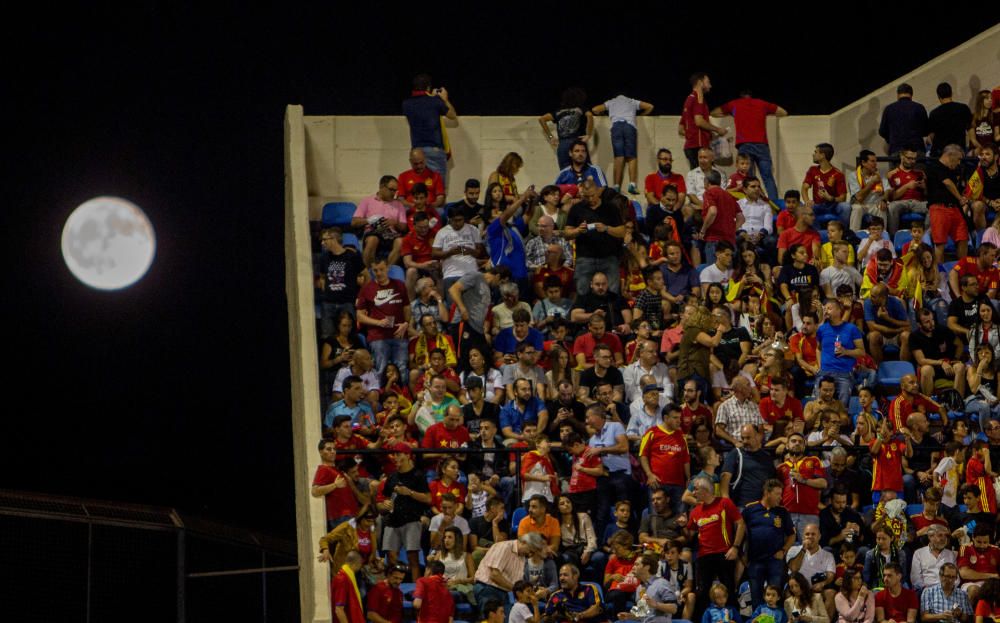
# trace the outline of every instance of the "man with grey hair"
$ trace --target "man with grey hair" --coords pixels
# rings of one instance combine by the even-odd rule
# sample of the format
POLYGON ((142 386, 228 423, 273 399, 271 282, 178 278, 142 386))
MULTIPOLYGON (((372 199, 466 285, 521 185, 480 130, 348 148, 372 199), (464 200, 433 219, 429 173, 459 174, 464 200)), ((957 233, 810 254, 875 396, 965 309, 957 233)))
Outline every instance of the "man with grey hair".
POLYGON ((641 390, 643 386, 651 384, 642 379, 649 374, 654 378, 652 384, 665 388, 662 397, 664 403, 672 401, 674 392, 674 384, 670 379, 668 367, 659 360, 659 349, 657 343, 651 340, 639 340, 637 347, 638 359, 621 370, 625 388, 625 402, 630 405, 641 397, 641 390))
POLYGON ((750 382, 747 378, 738 374, 731 382, 732 395, 721 403, 718 408, 715 420, 715 434, 717 438, 735 447, 740 447, 743 442, 738 438, 742 426, 749 424, 760 426, 764 424, 758 404, 752 400, 752 392, 750 382))
POLYGON ((688 198, 691 204, 698 209, 702 208, 703 196, 707 188, 705 178, 710 171, 717 171, 720 175, 720 186, 725 187, 729 181, 726 174, 714 166, 715 155, 713 149, 706 147, 701 147, 697 152, 697 167, 691 169, 687 174, 685 179, 688 198))
POLYGON ((939 159, 928 163, 926 169, 926 190, 930 217, 931 239, 935 247, 935 258, 938 263, 943 262, 943 251, 948 239, 952 239, 956 246, 956 254, 959 259, 966 257, 969 234, 967 223, 962 211, 968 206, 969 198, 960 193, 961 177, 959 165, 963 156, 962 148, 954 144, 949 144, 944 149, 939 159))
POLYGON ((720 172, 714 169, 707 172, 704 177, 706 189, 704 193, 701 208, 702 224, 699 232, 694 235, 695 240, 704 240, 704 249, 703 258, 704 262, 711 263, 715 262, 715 251, 717 243, 724 241, 735 247, 736 243, 736 230, 742 227, 745 218, 737 201, 730 193, 722 188, 722 176, 720 172))
MULTIPOLYGON (((944 566, 950 564, 954 569, 957 558, 955 552, 949 548, 949 540, 950 534, 947 526, 939 524, 932 524, 928 529, 927 535, 929 544, 916 550, 913 555, 910 574, 911 586, 914 590, 923 590, 940 584, 940 575, 944 570, 944 566)), ((954 588, 954 580, 951 587, 954 588)), ((957 576, 957 567, 955 571, 957 576)))
POLYGON ((959 576, 958 568, 954 562, 945 562, 940 565, 938 575, 938 584, 931 586, 925 586, 920 598, 921 623, 935 623, 940 621, 962 623, 968 623, 973 613, 970 601, 965 591, 956 587, 959 576))
POLYGON ((505 608, 509 613, 510 605, 507 596, 516 581, 523 579, 526 559, 537 552, 544 552, 548 545, 544 537, 537 531, 520 536, 517 540, 500 541, 491 546, 478 565, 475 575, 474 593, 477 603, 484 604, 491 599, 496 599, 505 604, 505 608))
POLYGON ((695 583, 698 588, 696 611, 701 612, 709 605, 709 595, 713 580, 717 580, 727 588, 731 597, 735 597, 735 568, 746 533, 745 523, 739 510, 730 499, 714 496, 715 485, 707 476, 699 475, 692 480, 694 495, 699 503, 691 509, 686 527, 689 539, 698 536, 698 548, 695 563, 695 583))
POLYGON ((573 264, 572 260, 573 254, 568 242, 555 231, 556 224, 552 217, 547 215, 542 215, 538 220, 538 235, 527 242, 525 248, 526 265, 533 272, 547 263, 547 253, 554 244, 562 251, 562 262, 564 266, 572 268, 573 264))

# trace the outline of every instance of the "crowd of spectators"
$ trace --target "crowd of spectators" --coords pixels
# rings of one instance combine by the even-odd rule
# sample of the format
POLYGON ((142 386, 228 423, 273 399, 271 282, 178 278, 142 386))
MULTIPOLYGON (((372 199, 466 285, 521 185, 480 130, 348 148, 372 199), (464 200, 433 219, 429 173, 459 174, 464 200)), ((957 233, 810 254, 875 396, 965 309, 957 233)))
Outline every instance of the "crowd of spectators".
POLYGON ((884 113, 880 133, 888 143, 889 168, 867 149, 846 172, 834 166, 834 146, 820 142, 800 188, 777 194, 764 121, 786 110, 744 92, 737 100, 709 108, 710 78, 696 73, 680 122, 689 172, 675 172, 672 152, 659 148, 656 168, 637 186, 635 115, 650 113, 653 105, 620 95, 587 110, 583 91, 568 89, 559 109, 538 119, 563 168, 550 186, 519 188, 517 174, 530 163, 509 152, 485 181, 466 180, 460 200, 446 203, 448 144, 441 118, 457 116, 446 91, 419 75, 404 106, 413 139, 408 170, 380 178, 376 193, 360 202, 348 228, 323 228, 316 272, 323 434, 312 496, 325 499, 329 532, 321 542, 320 560, 332 562, 331 597, 338 622, 398 623, 413 610, 418 621, 602 622, 615 618, 667 623, 673 618, 764 623, 980 622, 1000 614, 1000 582, 995 467, 1000 459, 1000 324, 997 315, 1000 188, 997 153, 1000 88, 977 98, 975 114, 954 101, 947 83, 937 88, 940 106, 927 114, 906 84, 884 113), (613 188, 589 153, 594 115, 610 114, 615 158, 613 188), (728 176, 715 165, 714 140, 727 134, 712 118, 735 116, 736 173, 728 176), (625 168, 632 184, 621 192, 625 168))

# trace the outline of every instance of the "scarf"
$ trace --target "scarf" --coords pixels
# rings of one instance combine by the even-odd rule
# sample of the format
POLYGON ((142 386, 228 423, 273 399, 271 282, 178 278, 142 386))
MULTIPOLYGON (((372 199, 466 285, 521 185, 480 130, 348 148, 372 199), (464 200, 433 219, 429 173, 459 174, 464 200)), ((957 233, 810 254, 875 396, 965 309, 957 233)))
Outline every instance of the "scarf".
POLYGON ((346 562, 341 568, 341 572, 349 579, 351 585, 354 590, 354 594, 357 600, 359 607, 362 603, 360 593, 354 572, 346 562))
POLYGON ((897 291, 901 288, 901 282, 903 275, 903 269, 902 264, 898 259, 893 260, 892 267, 888 276, 883 281, 879 278, 876 258, 872 257, 865 269, 861 290, 861 298, 867 298, 873 286, 879 283, 884 283, 890 288, 890 294, 895 296, 897 291))
MULTIPOLYGON (((862 172, 862 167, 858 166, 856 170, 856 177, 860 187, 863 188, 865 187, 865 183, 862 172)), ((871 191, 871 193, 877 193, 882 194, 884 190, 881 179, 881 176, 878 176, 878 182, 875 186, 871 191)))

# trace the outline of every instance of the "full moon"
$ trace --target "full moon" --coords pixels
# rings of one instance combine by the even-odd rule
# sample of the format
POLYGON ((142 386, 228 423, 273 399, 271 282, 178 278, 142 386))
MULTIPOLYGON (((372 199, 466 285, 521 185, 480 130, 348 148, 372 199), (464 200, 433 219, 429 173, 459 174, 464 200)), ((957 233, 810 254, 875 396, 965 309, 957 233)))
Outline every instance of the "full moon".
POLYGON ((144 276, 153 261, 156 246, 155 235, 152 225, 142 210, 131 202, 117 197, 104 196, 92 199, 78 206, 67 220, 62 232, 62 252, 66 265, 75 277, 87 286, 102 290, 117 290, 130 286, 144 276))

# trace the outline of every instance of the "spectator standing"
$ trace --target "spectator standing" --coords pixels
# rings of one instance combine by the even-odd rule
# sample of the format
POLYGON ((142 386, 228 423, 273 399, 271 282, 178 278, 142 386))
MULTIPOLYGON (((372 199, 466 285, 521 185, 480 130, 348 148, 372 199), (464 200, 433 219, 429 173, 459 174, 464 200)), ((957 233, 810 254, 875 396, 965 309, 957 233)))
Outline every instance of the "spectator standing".
POLYGON ((413 90, 410 97, 403 101, 402 107, 410 129, 411 148, 423 148, 429 168, 440 175, 442 179, 442 196, 447 176, 447 161, 450 156, 447 135, 441 116, 453 120, 457 119, 457 114, 449 99, 447 90, 442 87, 432 88, 431 75, 419 74, 413 78, 413 90))
POLYGON ((735 564, 745 537, 746 527, 741 513, 730 499, 715 496, 714 485, 708 477, 696 476, 694 480, 694 493, 699 503, 691 511, 687 526, 689 537, 698 536, 698 548, 695 563, 696 586, 698 591, 696 610, 701 611, 708 605, 709 593, 714 580, 718 580, 732 596, 735 592, 735 564))
MULTIPOLYGON (((985 228, 987 208, 1000 212, 1000 166, 998 166, 998 150, 1000 150, 1000 140, 995 144, 985 145, 979 149, 980 164, 970 178, 965 190, 964 195, 972 201, 972 208, 973 216, 977 230, 985 228)), ((996 115, 1000 118, 1000 112, 996 115)))
POLYGON ((411 575, 414 581, 421 576, 419 562, 422 529, 421 518, 430 507, 430 494, 425 472, 417 469, 414 463, 411 447, 404 443, 399 443, 387 449, 397 470, 386 480, 383 491, 384 501, 378 503, 379 511, 385 514, 384 519, 385 531, 383 535, 383 545, 388 554, 390 565, 396 565, 399 550, 406 549, 411 575))
POLYGON ((636 115, 648 115, 653 111, 653 104, 627 97, 622 94, 592 108, 593 115, 609 114, 611 125, 611 139, 614 158, 614 189, 620 191, 624 175, 624 167, 628 166, 630 182, 628 188, 628 193, 634 195, 638 193, 636 182, 638 177, 637 168, 637 138, 636 115))
POLYGON ((464 325, 459 337, 458 349, 460 358, 471 346, 480 345, 480 352, 490 352, 485 337, 486 323, 491 307, 491 287, 510 281, 510 269, 501 266, 488 269, 482 273, 477 271, 464 273, 448 289, 449 296, 456 306, 461 320, 464 325))
POLYGON ((706 188, 702 205, 702 226, 696 238, 704 241, 704 258, 706 262, 711 263, 715 261, 715 253, 717 242, 727 242, 735 247, 736 243, 736 230, 741 228, 745 220, 741 209, 735 198, 721 187, 721 176, 718 171, 712 170, 705 175, 706 188))
MULTIPOLYGON (((846 406, 849 402, 854 383, 852 374, 857 358, 865 356, 863 336, 855 324, 844 321, 842 305, 838 299, 830 298, 824 305, 825 322, 817 329, 817 337, 820 347, 820 361, 821 373, 835 382, 838 399, 846 406)), ((817 396, 820 383, 815 384, 817 396)))
POLYGON ((593 181, 596 186, 603 187, 607 185, 605 175, 602 169, 590 161, 589 149, 586 142, 578 139, 571 144, 569 152, 570 158, 569 165, 561 169, 554 183, 565 193, 569 190, 568 186, 578 186, 589 179, 593 181))
POLYGON ((777 467, 779 477, 783 483, 782 505, 788 510, 800 540, 806 525, 813 524, 819 525, 819 514, 820 494, 827 484, 825 468, 817 457, 805 455, 806 441, 802 434, 793 432, 787 436, 785 460, 777 467))
POLYGON ((410 309, 409 300, 405 283, 388 277, 388 264, 385 258, 377 258, 372 266, 375 279, 364 286, 360 291, 357 302, 358 322, 368 328, 368 342, 375 359, 376 369, 380 377, 384 372, 388 363, 393 363, 399 368, 403 383, 408 381, 408 344, 406 336, 410 320, 410 309))
POLYGON ((699 165, 698 149, 710 147, 713 135, 725 136, 727 129, 713 125, 710 121, 710 111, 705 98, 712 88, 709 76, 703 72, 696 72, 689 79, 692 91, 685 100, 678 129, 680 134, 684 139, 684 153, 692 170, 699 165))
POLYGON ((528 533, 515 540, 497 542, 491 546, 478 565, 475 576, 474 593, 477 603, 485 605, 491 600, 497 600, 509 610, 508 592, 513 589, 514 583, 524 578, 526 558, 545 550, 547 546, 544 537, 538 533, 528 533))
POLYGON ((620 292, 619 273, 619 261, 625 229, 620 213, 611 203, 612 191, 599 188, 595 181, 587 179, 580 186, 580 196, 583 200, 571 208, 563 233, 564 237, 575 241, 577 254, 575 273, 576 289, 578 294, 585 294, 594 275, 599 272, 614 277, 610 284, 611 290, 616 293, 620 292))
POLYGON ((931 239, 935 247, 935 259, 940 264, 943 260, 944 247, 949 237, 956 243, 956 254, 959 259, 966 257, 969 237, 968 225, 961 210, 969 203, 969 199, 960 193, 961 178, 958 168, 964 153, 962 147, 956 144, 947 144, 943 149, 938 159, 929 163, 926 168, 927 201, 929 206, 931 233, 931 239))
POLYGON ((360 285, 364 284, 367 278, 361 258, 353 248, 345 248, 342 243, 342 231, 338 228, 328 228, 323 230, 320 237, 323 250, 320 255, 317 270, 317 284, 323 292, 321 306, 321 337, 330 339, 336 332, 335 320, 341 312, 348 311, 353 317, 356 312, 355 304, 360 285))
POLYGON ((418 611, 417 618, 417 623, 452 623, 454 612, 454 600, 452 596, 445 575, 445 565, 439 560, 428 561, 426 575, 417 579, 413 599, 413 608, 418 611))
POLYGON ((973 116, 971 110, 967 104, 954 101, 952 87, 947 81, 937 84, 936 90, 939 106, 933 109, 928 116, 928 138, 930 142, 930 157, 937 157, 943 154, 946 147, 953 144, 960 147, 964 156, 966 146, 967 130, 971 125, 973 116))
POLYGON ((570 166, 570 150, 574 142, 578 140, 586 144, 593 134, 593 112, 584 109, 586 102, 586 94, 581 88, 571 87, 562 91, 559 109, 554 112, 544 114, 538 118, 539 123, 546 139, 555 150, 559 168, 563 169, 570 166), (555 133, 550 132, 549 123, 554 124, 556 129, 555 133))
POLYGON ((733 116, 735 123, 735 143, 738 153, 749 157, 764 183, 768 198, 778 198, 778 192, 773 175, 771 155, 769 147, 766 126, 767 116, 772 115, 780 118, 788 115, 787 111, 778 105, 754 97, 749 89, 745 89, 740 92, 740 97, 712 110, 712 117, 733 116))
POLYGON ((924 106, 913 100, 913 87, 906 83, 902 83, 896 88, 897 100, 883 110, 878 133, 887 142, 887 154, 894 155, 905 149, 912 150, 922 150, 927 132, 928 115, 924 106))
POLYGON ((764 587, 765 582, 770 586, 781 586, 785 577, 785 555, 795 542, 795 528, 788 510, 782 506, 782 483, 772 478, 764 482, 762 498, 758 501, 747 504, 742 513, 746 525, 748 549, 748 561, 747 574, 750 579, 751 603, 755 608, 763 603, 764 587))
POLYGON ((795 221, 794 225, 783 230, 779 235, 777 245, 777 256, 779 264, 783 263, 786 252, 794 245, 802 245, 808 252, 807 261, 813 262, 820 257, 821 238, 819 234, 814 228, 815 215, 814 208, 807 206, 799 206, 795 212, 795 221))
POLYGON ((638 454, 640 463, 647 476, 647 484, 651 492, 660 489, 666 492, 672 502, 674 514, 679 514, 683 507, 681 499, 691 475, 690 471, 690 455, 686 438, 680 428, 680 408, 672 403, 663 409, 663 423, 648 430, 642 437, 638 454))

